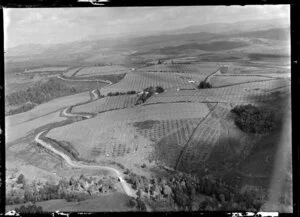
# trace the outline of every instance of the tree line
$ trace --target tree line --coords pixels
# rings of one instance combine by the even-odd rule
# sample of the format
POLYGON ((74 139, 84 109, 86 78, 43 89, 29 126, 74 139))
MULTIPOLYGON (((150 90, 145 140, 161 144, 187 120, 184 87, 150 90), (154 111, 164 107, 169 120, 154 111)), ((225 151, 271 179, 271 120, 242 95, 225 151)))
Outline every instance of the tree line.
POLYGON ((57 184, 47 182, 43 183, 37 182, 28 183, 24 175, 20 174, 17 179, 16 182, 9 185, 7 183, 6 200, 6 205, 20 204, 20 203, 44 201, 54 199, 64 199, 69 202, 72 201, 80 201, 84 200, 88 198, 92 195, 99 195, 106 192, 110 192, 115 191, 115 182, 117 182, 116 178, 111 177, 109 178, 98 179, 93 177, 86 177, 82 174, 78 179, 71 177, 69 180, 65 179, 60 180, 57 184))
POLYGON ((154 207, 165 203, 170 204, 178 210, 191 211, 223 211, 225 210, 258 211, 259 209, 266 199, 266 195, 267 193, 262 190, 257 188, 249 189, 241 193, 240 189, 232 187, 226 184, 222 179, 213 177, 212 175, 205 175, 200 178, 180 173, 175 173, 172 178, 153 178, 149 179, 132 173, 129 173, 126 179, 132 186, 133 189, 137 190, 138 199, 134 201, 130 201, 128 205, 139 207, 144 211, 146 201, 151 200, 154 207), (198 194, 206 195, 205 199, 201 202, 198 202, 197 197, 198 194))

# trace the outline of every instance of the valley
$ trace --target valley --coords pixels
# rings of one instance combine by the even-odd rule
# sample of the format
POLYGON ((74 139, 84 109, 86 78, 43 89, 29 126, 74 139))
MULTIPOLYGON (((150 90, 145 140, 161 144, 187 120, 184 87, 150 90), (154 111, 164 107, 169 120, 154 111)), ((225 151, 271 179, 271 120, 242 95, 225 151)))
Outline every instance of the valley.
MULTIPOLYGON (((6 183, 6 211, 34 203, 45 211, 56 211, 75 212, 91 210, 95 212, 118 211, 226 211, 236 210, 292 212, 291 171, 291 82, 289 40, 289 30, 286 26, 278 28, 266 28, 267 22, 260 28, 229 33, 211 31, 205 26, 199 30, 195 27, 157 35, 133 37, 120 40, 95 40, 75 42, 37 48, 26 54, 24 47, 18 53, 16 48, 8 50, 5 62, 5 83, 6 183)), ((227 24, 228 28, 234 28, 234 24, 227 24)))

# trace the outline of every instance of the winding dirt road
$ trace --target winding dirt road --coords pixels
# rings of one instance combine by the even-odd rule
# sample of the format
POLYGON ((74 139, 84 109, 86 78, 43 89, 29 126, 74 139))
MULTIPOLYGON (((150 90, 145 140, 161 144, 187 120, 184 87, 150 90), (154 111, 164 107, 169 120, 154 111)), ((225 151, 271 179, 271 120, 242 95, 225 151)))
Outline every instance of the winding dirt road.
MULTIPOLYGON (((67 155, 54 148, 54 147, 42 138, 47 132, 49 130, 45 131, 47 130, 40 132, 36 135, 34 140, 39 144, 58 155, 62 157, 66 162, 66 163, 72 167, 81 168, 83 168, 107 170, 114 172, 118 178, 125 192, 128 196, 136 198, 136 195, 128 184, 124 179, 122 173, 118 170, 112 167, 97 165, 88 165, 78 161, 74 161, 67 155)), ((79 117, 90 118, 93 116, 91 115, 90 115, 73 114, 69 112, 68 111, 70 107, 66 107, 68 108, 63 109, 62 114, 66 117, 79 117)), ((93 90, 92 93, 94 96, 94 100, 98 99, 99 97, 95 90, 93 90)))
POLYGON ((91 168, 96 169, 109 170, 115 173, 119 179, 122 186, 124 190, 127 195, 132 197, 136 197, 134 193, 128 185, 126 181, 124 179, 121 173, 121 172, 114 168, 105 166, 95 165, 87 165, 82 163, 78 161, 77 162, 72 160, 70 157, 63 153, 57 150, 51 146, 52 145, 48 143, 41 138, 41 136, 47 131, 42 131, 35 136, 35 141, 39 144, 58 155, 62 157, 66 162, 68 164, 72 167, 81 168, 91 168))

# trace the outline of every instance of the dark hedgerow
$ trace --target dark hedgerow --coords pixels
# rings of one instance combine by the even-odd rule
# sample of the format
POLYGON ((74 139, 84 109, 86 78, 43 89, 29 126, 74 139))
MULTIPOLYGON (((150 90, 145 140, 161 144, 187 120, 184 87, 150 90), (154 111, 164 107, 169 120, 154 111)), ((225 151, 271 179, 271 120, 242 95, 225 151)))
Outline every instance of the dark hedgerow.
POLYGON ((249 133, 268 133, 273 131, 275 127, 275 117, 274 112, 266 108, 259 108, 250 104, 246 105, 242 105, 234 107, 234 108, 230 111, 236 115, 235 122, 236 125, 243 131, 249 133))
POLYGON ((110 92, 106 95, 109 96, 117 96, 121 94, 118 92, 110 92))

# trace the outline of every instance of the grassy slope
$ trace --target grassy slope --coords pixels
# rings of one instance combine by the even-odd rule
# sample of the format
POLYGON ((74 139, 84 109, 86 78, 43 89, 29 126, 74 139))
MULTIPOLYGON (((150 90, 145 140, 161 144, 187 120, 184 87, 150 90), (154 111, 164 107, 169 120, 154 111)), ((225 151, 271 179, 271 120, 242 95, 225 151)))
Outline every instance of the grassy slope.
POLYGON ((6 115, 16 114, 22 112, 29 110, 34 107, 30 107, 26 110, 18 109, 14 108, 14 110, 8 110, 10 105, 19 106, 23 106, 25 103, 30 102, 35 104, 39 104, 44 103, 56 98, 83 92, 92 90, 98 88, 100 88, 106 84, 94 82, 79 82, 65 81, 57 78, 53 78, 45 83, 41 83, 33 84, 30 88, 30 92, 29 89, 23 90, 6 96, 6 115))

